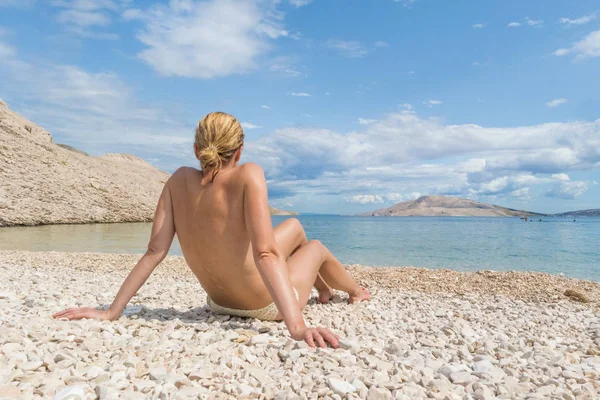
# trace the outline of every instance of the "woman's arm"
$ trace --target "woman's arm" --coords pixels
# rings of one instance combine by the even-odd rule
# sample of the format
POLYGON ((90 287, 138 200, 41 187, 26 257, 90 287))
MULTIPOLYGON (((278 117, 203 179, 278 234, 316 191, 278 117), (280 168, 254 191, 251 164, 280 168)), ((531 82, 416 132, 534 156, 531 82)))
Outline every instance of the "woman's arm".
POLYGON ((171 197, 169 187, 169 182, 166 182, 158 203, 152 228, 152 232, 147 251, 129 274, 123 283, 111 306, 108 310, 100 310, 92 308, 80 308, 68 309, 60 312, 53 315, 54 318, 66 318, 70 319, 93 318, 106 319, 113 320, 118 318, 129 301, 142 286, 157 266, 166 256, 169 250, 174 237, 175 232, 171 197))
POLYGON ((275 238, 268 206, 268 199, 266 183, 262 169, 257 165, 249 163, 243 165, 244 195, 244 212, 248 231, 252 245, 254 258, 257 267, 273 300, 277 306, 292 337, 297 340, 304 340, 311 346, 317 343, 324 347, 325 341, 336 347, 338 346, 337 336, 327 329, 321 328, 308 328, 305 323, 291 284, 286 262, 280 250, 275 238))

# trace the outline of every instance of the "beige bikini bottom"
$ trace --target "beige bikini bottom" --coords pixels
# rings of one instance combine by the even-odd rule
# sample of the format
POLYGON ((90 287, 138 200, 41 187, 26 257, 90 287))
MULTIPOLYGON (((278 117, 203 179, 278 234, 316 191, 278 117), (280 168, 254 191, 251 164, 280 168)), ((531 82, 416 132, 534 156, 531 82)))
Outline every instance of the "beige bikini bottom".
MULTIPOLYGON (((222 314, 240 317, 251 318, 255 318, 261 320, 269 321, 273 321, 277 319, 278 311, 277 307, 274 302, 262 308, 253 310, 248 310, 234 309, 220 306, 213 301, 207 295, 207 303, 213 313, 222 314)), ((294 287, 294 292, 298 301, 299 296, 297 291, 294 287)))

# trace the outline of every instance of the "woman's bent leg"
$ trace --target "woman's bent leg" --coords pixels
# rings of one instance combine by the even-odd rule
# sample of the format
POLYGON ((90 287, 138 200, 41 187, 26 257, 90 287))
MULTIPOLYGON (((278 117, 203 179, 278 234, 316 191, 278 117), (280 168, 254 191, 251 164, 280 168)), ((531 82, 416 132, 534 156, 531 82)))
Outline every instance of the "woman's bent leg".
MULTIPOLYGON (((289 218, 284 221, 274 228, 274 234, 277 242, 285 258, 287 259, 295 253, 299 248, 307 243, 307 238, 304 230, 300 222, 295 218, 289 218)), ((333 292, 318 273, 313 284, 319 293, 319 301, 324 303, 330 300, 333 296, 333 292)))
POLYGON ((325 282, 335 289, 344 291, 349 294, 351 303, 367 299, 369 296, 368 292, 362 289, 352 278, 343 266, 331 253, 327 248, 318 241, 312 240, 303 245, 289 258, 287 263, 290 273, 290 278, 294 287, 299 291, 299 300, 301 307, 305 306, 310 296, 312 285, 320 273, 325 282))

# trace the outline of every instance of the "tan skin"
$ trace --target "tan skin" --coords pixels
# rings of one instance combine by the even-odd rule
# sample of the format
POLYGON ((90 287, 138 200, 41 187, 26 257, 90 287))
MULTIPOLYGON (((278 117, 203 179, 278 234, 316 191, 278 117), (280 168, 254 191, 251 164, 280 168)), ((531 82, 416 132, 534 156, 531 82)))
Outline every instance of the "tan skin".
MULTIPOLYGON (((338 337, 328 329, 307 327, 302 316, 302 310, 306 305, 314 285, 318 289, 320 302, 327 302, 333 294, 332 288, 347 292, 351 303, 368 299, 371 295, 354 281, 342 265, 323 244, 317 241, 308 241, 299 220, 289 219, 273 229, 268 206, 267 189, 263 171, 258 165, 250 163, 238 165, 242 150, 241 146, 232 158, 224 163, 212 183, 212 169, 202 171, 187 167, 179 168, 167 181, 158 202, 147 251, 126 278, 108 311, 86 308, 68 309, 53 315, 54 318, 115 320, 120 316, 127 303, 146 281, 156 267, 166 257, 176 232, 186 261, 208 295, 215 303, 228 308, 253 310, 263 308, 274 301, 279 311, 278 318, 284 321, 292 337, 297 340, 304 340, 312 347, 338 347, 338 337), (297 290, 299 297, 297 301, 293 288, 297 290)), ((194 145, 197 158, 200 149, 194 145)))

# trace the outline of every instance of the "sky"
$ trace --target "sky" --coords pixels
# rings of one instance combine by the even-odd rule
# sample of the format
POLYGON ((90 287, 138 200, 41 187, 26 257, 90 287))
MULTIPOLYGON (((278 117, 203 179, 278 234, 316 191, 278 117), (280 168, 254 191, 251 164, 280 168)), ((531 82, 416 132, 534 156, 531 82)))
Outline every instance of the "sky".
POLYGON ((0 0, 0 96, 10 108, 50 131, 56 143, 68 144, 92 154, 131 153, 170 173, 182 165, 200 167, 193 154, 194 129, 199 119, 211 111, 225 111, 239 118, 247 136, 241 162, 256 162, 265 169, 272 206, 307 213, 353 214, 386 207, 424 195, 452 195, 509 207, 547 213, 600 207, 600 4, 595 0, 511 0, 465 1, 421 0, 173 0, 169 1, 103 0, 0 0))

